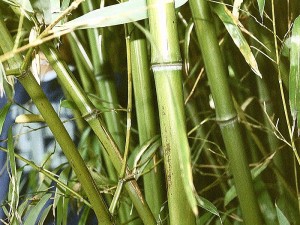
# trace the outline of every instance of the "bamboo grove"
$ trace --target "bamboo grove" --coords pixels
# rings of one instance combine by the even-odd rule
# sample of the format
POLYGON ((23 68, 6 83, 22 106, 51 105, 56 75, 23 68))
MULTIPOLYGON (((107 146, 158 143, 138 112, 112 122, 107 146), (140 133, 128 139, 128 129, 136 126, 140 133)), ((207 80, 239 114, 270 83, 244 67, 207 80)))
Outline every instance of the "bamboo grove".
MULTIPOLYGON (((8 192, 0 204, 4 215, 0 224, 74 224, 74 217, 77 224, 168 224, 172 225, 237 224, 257 225, 268 224, 300 224, 299 180, 300 76, 300 2, 296 0, 135 0, 124 1, 76 0, 55 0, 46 2, 39 0, 1 0, 0 5, 0 78, 1 99, 6 102, 0 110, 0 131, 8 135, 1 139, 1 152, 6 154, 6 163, 0 167, 9 175, 8 192), (53 152, 42 156, 44 163, 40 164, 23 156, 16 144, 25 133, 15 133, 16 125, 28 128, 31 134, 48 127, 67 161, 55 167, 51 166, 51 161, 57 161, 53 152), (48 70, 53 70, 64 96, 59 101, 59 109, 55 109, 42 87, 43 80, 34 69, 46 64, 48 70), (15 85, 20 85, 28 94, 38 113, 33 112, 17 102, 18 90, 15 85), (23 108, 27 113, 16 115, 9 127, 5 126, 12 107, 23 108), (73 116, 65 121, 60 117, 60 109, 69 109, 73 116), (66 127, 70 123, 77 125, 74 139, 66 127), (38 128, 31 128, 34 123, 38 128)), ((40 146, 32 144, 30 150, 33 155, 40 146)))

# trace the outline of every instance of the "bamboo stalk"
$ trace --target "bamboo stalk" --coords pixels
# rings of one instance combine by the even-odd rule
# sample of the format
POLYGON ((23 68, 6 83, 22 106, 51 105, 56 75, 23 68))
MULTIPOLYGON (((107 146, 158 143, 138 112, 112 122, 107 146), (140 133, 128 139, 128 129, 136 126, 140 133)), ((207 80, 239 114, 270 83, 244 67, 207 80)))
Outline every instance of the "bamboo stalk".
POLYGON ((197 213, 197 208, 194 207, 193 198, 189 195, 193 195, 193 188, 190 161, 190 149, 188 144, 185 120, 183 96, 182 83, 182 65, 177 34, 176 19, 174 8, 174 2, 171 1, 147 0, 151 39, 151 66, 154 74, 157 97, 158 101, 161 132, 167 183, 168 193, 169 219, 171 224, 185 224, 190 225, 195 224, 195 218, 194 213, 197 213), (183 194, 181 190, 185 190, 183 194))
MULTIPOLYGON (((120 122, 121 118, 119 113, 113 110, 117 106, 119 106, 119 103, 117 95, 116 86, 114 82, 111 66, 108 60, 107 52, 105 48, 105 30, 98 31, 97 29, 88 29, 88 36, 91 49, 92 60, 94 68, 94 76, 95 76, 100 96, 103 101, 103 106, 100 106, 104 111, 103 115, 106 125, 112 136, 116 142, 121 152, 124 152, 125 146, 125 138, 124 131, 120 122)), ((90 1, 83 3, 82 5, 85 12, 91 11, 93 9, 90 1)))
MULTIPOLYGON (((112 224, 111 217, 104 201, 92 177, 87 168, 85 163, 77 150, 75 145, 52 106, 46 97, 41 88, 28 68, 24 68, 21 66, 23 61, 19 55, 17 55, 13 58, 13 62, 10 66, 14 68, 19 68, 21 75, 17 76, 18 79, 30 96, 52 132, 56 140, 61 147, 64 153, 83 187, 87 195, 96 214, 99 224, 112 224)), ((13 41, 6 27, 2 18, 0 18, 0 30, 1 36, 0 45, 4 53, 13 49, 13 41)))
POLYGON ((207 0, 191 0, 189 2, 195 24, 196 31, 201 50, 215 105, 216 111, 216 115, 221 131, 227 152, 231 172, 234 178, 234 182, 239 200, 245 224, 251 225, 254 224, 263 224, 261 214, 256 197, 248 164, 245 152, 245 146, 241 135, 240 128, 237 118, 237 114, 232 100, 227 79, 227 71, 225 68, 218 43, 213 20, 207 0))
MULTIPOLYGON (((59 54, 56 49, 52 46, 46 45, 39 46, 56 72, 60 80, 66 89, 73 98, 75 103, 79 109, 82 115, 88 123, 97 136, 99 140, 108 154, 113 165, 118 173, 120 172, 123 164, 123 160, 118 147, 108 130, 106 128, 101 118, 100 112, 98 111, 87 97, 84 92, 74 78, 72 73, 64 62, 60 59, 59 54)), ((138 213, 145 224, 157 224, 146 202, 145 201, 137 183, 135 180, 130 180, 126 182, 125 187, 138 213)), ((129 171, 130 170, 126 169, 126 177, 130 175, 129 171)))
MULTIPOLYGON (((152 93, 151 80, 147 52, 146 39, 136 27, 133 30, 130 40, 131 44, 131 48, 132 74, 134 89, 135 102, 139 135, 139 143, 142 144, 151 138, 157 135, 158 131, 155 119, 154 102, 152 93)), ((164 195, 163 168, 160 164, 143 176, 145 197, 154 216, 158 219, 159 214, 164 201, 164 195)), ((157 154, 155 155, 146 168, 146 170, 153 167, 159 159, 157 154)))

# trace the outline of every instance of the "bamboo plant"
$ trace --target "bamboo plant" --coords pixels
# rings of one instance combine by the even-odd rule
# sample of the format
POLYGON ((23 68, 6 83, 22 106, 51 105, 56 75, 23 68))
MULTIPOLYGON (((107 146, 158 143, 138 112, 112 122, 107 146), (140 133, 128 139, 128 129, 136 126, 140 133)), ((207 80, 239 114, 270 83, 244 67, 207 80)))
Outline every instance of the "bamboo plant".
MULTIPOLYGON (((41 127, 29 131, 34 134, 45 127, 50 128, 56 141, 62 149, 67 161, 54 169, 46 163, 42 165, 14 150, 14 141, 28 134, 8 132, 8 138, 1 140, 1 151, 7 152, 8 164, 0 167, 0 181, 7 170, 11 178, 6 199, 0 199, 3 213, 8 218, 1 218, 3 223, 22 224, 48 224, 47 220, 56 224, 70 225, 72 219, 77 219, 77 224, 90 224, 93 220, 100 224, 229 224, 298 224, 300 220, 299 181, 298 73, 299 69, 299 13, 300 5, 298 0, 281 1, 195 0, 147 0, 113 1, 77 0, 71 1, 11 0, 0 2, 0 85, 4 85, 7 94, 1 99, 9 101, 0 111, 0 130, 4 128, 5 118, 12 104, 31 113, 27 106, 16 104, 12 88, 7 86, 6 76, 15 76, 24 87, 41 114, 22 115, 18 118, 31 118, 30 122, 44 121, 41 127), (65 98, 59 104, 59 108, 71 108, 74 117, 65 121, 61 121, 30 71, 30 66, 36 52, 42 52, 56 74, 65 98), (63 122, 76 121, 78 142, 73 141, 65 129, 63 122), (39 31, 34 41, 28 41, 32 30, 39 31), (23 161, 26 167, 19 166, 14 158, 23 161)), ((57 160, 50 152, 46 160, 57 160)), ((37 146, 31 145, 32 152, 38 151, 37 146)))

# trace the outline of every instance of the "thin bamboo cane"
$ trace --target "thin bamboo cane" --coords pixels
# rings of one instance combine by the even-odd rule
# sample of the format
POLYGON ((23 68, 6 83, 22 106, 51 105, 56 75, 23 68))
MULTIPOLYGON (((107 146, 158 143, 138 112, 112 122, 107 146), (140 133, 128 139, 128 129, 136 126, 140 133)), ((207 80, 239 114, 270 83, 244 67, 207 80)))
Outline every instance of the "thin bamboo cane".
POLYGON ((154 75, 158 102, 160 123, 165 166, 168 192, 169 219, 171 224, 191 225, 196 223, 194 213, 197 213, 197 209, 194 208, 193 201, 189 195, 193 194, 193 189, 190 161, 190 150, 187 138, 184 109, 182 83, 182 64, 177 33, 176 20, 173 1, 169 1, 147 0, 151 40, 151 65, 154 75))
MULTIPOLYGON (((114 82, 111 66, 108 60, 107 51, 105 48, 105 30, 102 28, 100 32, 98 29, 88 29, 88 36, 91 50, 92 60, 94 68, 94 73, 98 87, 99 93, 102 100, 103 98, 103 106, 98 106, 103 109, 104 113, 103 114, 104 120, 109 131, 116 142, 121 152, 124 152, 125 146, 125 138, 124 131, 120 122, 121 121, 120 114, 112 110, 117 106, 119 106, 119 103, 117 95, 116 86, 114 82)), ((92 1, 87 1, 82 4, 84 13, 93 10, 92 1)))
MULTIPOLYGON (((63 151, 84 189, 85 190, 98 219, 99 224, 112 224, 111 217, 104 201, 101 196, 99 191, 94 181, 78 151, 74 143, 67 132, 60 119, 53 108, 51 104, 46 97, 41 88, 28 68, 24 68, 21 66, 23 61, 19 55, 16 55, 13 60, 13 63, 9 65, 13 68, 19 68, 21 75, 17 76, 18 79, 30 96, 46 122, 63 151)), ((13 42, 9 32, 6 27, 2 18, 0 18, 0 37, 1 35, 0 45, 4 53, 13 49, 13 42)))
MULTIPOLYGON (((157 134, 158 131, 155 119, 154 104, 149 66, 147 52, 146 39, 136 27, 134 29, 130 38, 131 46, 132 75, 134 88, 135 100, 139 137, 139 143, 142 144, 157 134)), ((157 219, 164 201, 164 196, 163 169, 160 164, 143 176, 145 197, 148 204, 152 212, 157 219)), ((158 160, 158 155, 155 155, 147 167, 146 170, 153 167, 158 160)))
POLYGON ((208 3, 206 0, 191 0, 189 2, 195 24, 196 31, 202 54, 214 101, 216 109, 217 120, 219 124, 229 159, 229 164, 231 172, 233 175, 237 193, 239 200, 245 224, 251 225, 254 224, 263 224, 261 214, 255 194, 251 176, 245 152, 245 148, 241 134, 236 112, 233 103, 227 80, 227 71, 222 60, 215 30, 214 24, 208 3))
MULTIPOLYGON (((109 132, 106 128, 101 118, 100 112, 98 111, 87 97, 84 92, 74 78, 72 73, 64 62, 60 59, 59 54, 56 49, 52 46, 46 45, 39 46, 43 52, 54 69, 63 85, 73 98, 73 99, 83 116, 95 133, 103 146, 105 150, 108 154, 117 172, 119 173, 123 164, 123 160, 118 147, 109 132)), ((138 213, 145 224, 157 224, 146 202, 145 201, 137 183, 135 180, 130 180, 126 182, 125 187, 138 213)), ((127 168, 126 175, 131 176, 127 168)))

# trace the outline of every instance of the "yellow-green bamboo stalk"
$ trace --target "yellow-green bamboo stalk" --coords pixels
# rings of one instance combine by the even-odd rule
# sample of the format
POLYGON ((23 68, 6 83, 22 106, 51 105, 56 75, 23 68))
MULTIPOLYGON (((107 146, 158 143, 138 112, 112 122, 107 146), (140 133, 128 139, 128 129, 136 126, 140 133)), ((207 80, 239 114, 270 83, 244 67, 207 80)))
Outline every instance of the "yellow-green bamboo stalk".
POLYGON ((229 161, 230 170, 233 175, 237 193, 239 200, 245 224, 250 225, 256 224, 258 225, 263 224, 261 214, 256 197, 248 164, 245 152, 245 145, 242 138, 239 124, 227 80, 228 75, 222 59, 213 20, 207 0, 191 0, 189 2, 195 24, 196 31, 204 62, 207 75, 209 80, 210 86, 214 101, 216 110, 216 118, 219 124, 225 145, 229 161))
POLYGON ((164 159, 168 192, 169 219, 171 224, 191 225, 195 223, 195 217, 194 213, 197 213, 197 208, 194 207, 193 199, 189 196, 193 194, 193 185, 191 179, 190 150, 187 138, 184 109, 182 83, 182 65, 176 26, 177 25, 173 1, 163 0, 147 0, 151 39, 151 66, 154 76, 159 109, 160 125, 164 155, 164 159))
MULTIPOLYGON (((147 53, 146 39, 136 27, 131 27, 134 29, 131 33, 130 39, 132 70, 132 74, 135 98, 135 103, 137 118, 139 137, 139 143, 142 144, 157 135, 158 131, 155 119, 154 104, 149 65, 147 53)), ((162 165, 158 165, 153 167, 159 159, 156 154, 148 165, 146 169, 153 168, 152 170, 143 176, 145 197, 154 216, 158 219, 159 214, 164 201, 165 189, 164 187, 162 165)))
MULTIPOLYGON (((107 52, 105 48, 105 30, 102 28, 100 32, 98 29, 87 29, 91 51, 92 61, 94 69, 94 76, 95 76, 100 96, 103 101, 102 106, 99 106, 103 113, 104 120, 109 131, 116 142, 121 152, 123 152, 125 148, 125 138, 124 131, 121 124, 121 118, 119 113, 114 110, 117 107, 119 107, 119 103, 117 95, 116 87, 114 81, 111 66, 108 59, 107 52)), ((84 13, 93 10, 92 1, 87 1, 82 4, 84 13)))

